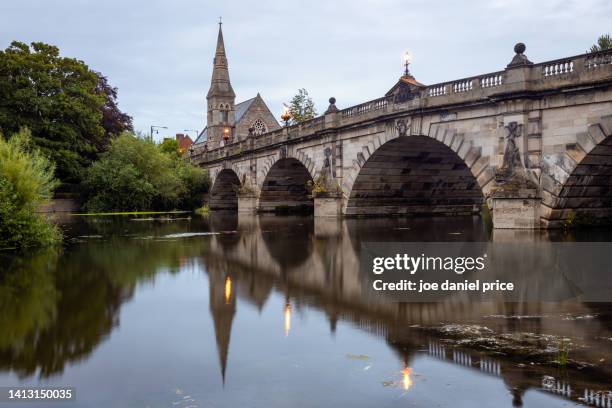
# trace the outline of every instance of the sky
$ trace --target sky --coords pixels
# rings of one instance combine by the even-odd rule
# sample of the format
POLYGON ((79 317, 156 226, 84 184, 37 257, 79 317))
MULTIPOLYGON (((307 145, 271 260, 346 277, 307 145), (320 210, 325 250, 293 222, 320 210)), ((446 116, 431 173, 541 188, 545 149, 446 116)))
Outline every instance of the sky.
POLYGON ((320 114, 327 108, 329 97, 334 96, 340 109, 383 96, 403 73, 402 56, 408 50, 412 55, 411 72, 420 83, 431 84, 501 70, 512 60, 514 43, 523 42, 528 46, 525 54, 535 63, 584 53, 603 33, 612 33, 612 0, 490 0, 450 1, 418 0, 254 0, 1 0, 0 5, 0 48, 7 48, 13 39, 25 42, 40 41, 59 46, 62 55, 82 59, 94 70, 102 72, 119 91, 119 107, 134 118, 134 128, 148 134, 151 125, 167 126, 155 138, 160 139, 188 129, 201 130, 205 125, 205 97, 209 87, 219 19, 223 18, 224 37, 232 84, 237 96, 236 103, 253 97, 259 92, 278 119, 282 110, 282 103, 290 100, 300 87, 307 89, 320 114))

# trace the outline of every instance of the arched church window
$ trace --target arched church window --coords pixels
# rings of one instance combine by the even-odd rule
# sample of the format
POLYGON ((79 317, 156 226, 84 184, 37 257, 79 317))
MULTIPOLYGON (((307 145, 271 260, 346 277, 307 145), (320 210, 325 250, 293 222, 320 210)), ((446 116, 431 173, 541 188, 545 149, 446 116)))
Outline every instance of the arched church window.
POLYGON ((256 135, 260 135, 267 132, 267 127, 262 119, 258 119, 250 126, 254 129, 253 133, 256 135))
POLYGON ((227 123, 229 122, 229 114, 228 110, 222 110, 221 113, 221 118, 222 122, 227 123))

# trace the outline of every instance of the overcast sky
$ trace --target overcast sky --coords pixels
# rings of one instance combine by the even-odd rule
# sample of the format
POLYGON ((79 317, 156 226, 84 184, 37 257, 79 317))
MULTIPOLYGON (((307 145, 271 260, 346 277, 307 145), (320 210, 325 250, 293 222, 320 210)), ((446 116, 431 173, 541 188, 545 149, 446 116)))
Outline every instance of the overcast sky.
POLYGON ((401 57, 407 49, 413 54, 412 73, 421 83, 430 84, 500 70, 512 59, 514 43, 521 41, 527 44, 526 56, 537 62, 584 53, 602 33, 612 32, 612 0, 498 0, 437 2, 432 0, 282 0, 230 0, 1 0, 0 5, 0 47, 6 48, 12 40, 45 42, 59 46, 63 55, 79 58, 107 76, 111 84, 119 88, 120 108, 134 117, 135 129, 147 132, 150 125, 166 125, 169 129, 161 137, 188 129, 202 129, 205 124, 205 96, 209 86, 219 16, 223 16, 223 27, 232 83, 239 102, 260 93, 274 114, 279 117, 283 102, 289 100, 298 88, 307 88, 320 112, 325 111, 329 96, 336 96, 339 109, 382 96, 402 74, 401 57))

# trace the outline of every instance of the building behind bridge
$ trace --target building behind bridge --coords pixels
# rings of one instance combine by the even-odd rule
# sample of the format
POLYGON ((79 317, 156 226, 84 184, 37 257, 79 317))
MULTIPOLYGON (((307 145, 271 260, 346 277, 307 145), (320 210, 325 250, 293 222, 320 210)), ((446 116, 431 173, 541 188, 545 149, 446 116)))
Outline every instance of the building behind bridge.
POLYGON ((258 135, 281 128, 259 93, 255 97, 236 104, 235 100, 236 96, 230 81, 228 61, 225 50, 221 22, 219 28, 210 88, 207 95, 207 124, 194 143, 194 149, 206 146, 207 149, 214 149, 225 145, 243 140, 250 134, 258 135))

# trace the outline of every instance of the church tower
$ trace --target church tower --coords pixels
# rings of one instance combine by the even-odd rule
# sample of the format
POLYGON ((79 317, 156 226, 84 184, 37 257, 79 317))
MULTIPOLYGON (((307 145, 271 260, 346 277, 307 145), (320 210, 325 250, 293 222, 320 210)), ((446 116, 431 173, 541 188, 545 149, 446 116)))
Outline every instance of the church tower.
POLYGON ((235 102, 235 94, 230 81, 229 71, 222 30, 222 25, 220 21, 210 87, 207 96, 207 122, 205 127, 200 133, 193 144, 196 150, 202 149, 213 150, 230 143, 238 142, 252 136, 256 136, 279 129, 279 124, 259 93, 254 97, 237 104, 235 102))
POLYGON ((208 140, 209 148, 215 148, 220 146, 221 142, 225 140, 228 142, 232 142, 235 125, 235 94, 230 82, 228 63, 225 50, 222 29, 222 23, 219 21, 219 29, 217 41, 216 51, 213 64, 213 71, 211 81, 211 85, 207 95, 207 110, 208 140))

